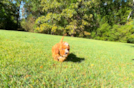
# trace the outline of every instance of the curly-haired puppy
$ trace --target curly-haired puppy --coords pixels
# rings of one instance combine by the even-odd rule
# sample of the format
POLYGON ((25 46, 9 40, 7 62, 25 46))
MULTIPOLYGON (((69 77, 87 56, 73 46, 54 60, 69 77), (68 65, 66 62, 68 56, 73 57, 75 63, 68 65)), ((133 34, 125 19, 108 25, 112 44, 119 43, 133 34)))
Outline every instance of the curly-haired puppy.
POLYGON ((55 61, 58 61, 62 62, 67 59, 68 55, 69 55, 70 47, 68 43, 67 42, 63 42, 63 40, 64 36, 63 36, 60 42, 56 44, 52 47, 52 55, 55 61))

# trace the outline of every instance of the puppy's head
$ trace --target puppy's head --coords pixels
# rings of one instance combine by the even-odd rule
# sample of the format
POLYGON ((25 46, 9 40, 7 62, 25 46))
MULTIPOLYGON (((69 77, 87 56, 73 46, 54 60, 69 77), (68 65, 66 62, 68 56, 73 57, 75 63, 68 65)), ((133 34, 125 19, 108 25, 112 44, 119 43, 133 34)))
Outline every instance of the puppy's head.
POLYGON ((69 55, 70 47, 68 43, 66 42, 60 42, 60 44, 59 55, 63 57, 67 57, 69 55))

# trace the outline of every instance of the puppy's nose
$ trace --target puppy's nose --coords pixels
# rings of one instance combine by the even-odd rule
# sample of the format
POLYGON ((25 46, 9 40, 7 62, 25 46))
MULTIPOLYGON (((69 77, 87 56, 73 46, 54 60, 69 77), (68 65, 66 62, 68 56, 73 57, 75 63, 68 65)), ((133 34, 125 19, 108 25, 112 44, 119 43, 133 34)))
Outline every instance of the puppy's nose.
POLYGON ((67 52, 64 54, 68 54, 68 52, 67 52))

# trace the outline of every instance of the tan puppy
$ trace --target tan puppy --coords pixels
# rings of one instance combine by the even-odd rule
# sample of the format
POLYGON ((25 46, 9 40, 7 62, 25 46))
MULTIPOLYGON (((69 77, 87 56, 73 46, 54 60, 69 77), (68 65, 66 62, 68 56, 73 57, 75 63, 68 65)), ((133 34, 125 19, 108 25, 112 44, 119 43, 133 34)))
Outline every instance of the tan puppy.
POLYGON ((63 42, 63 40, 64 36, 63 36, 60 42, 56 44, 52 47, 52 55, 55 61, 58 61, 62 62, 67 59, 68 55, 69 55, 70 47, 68 43, 67 42, 63 42))

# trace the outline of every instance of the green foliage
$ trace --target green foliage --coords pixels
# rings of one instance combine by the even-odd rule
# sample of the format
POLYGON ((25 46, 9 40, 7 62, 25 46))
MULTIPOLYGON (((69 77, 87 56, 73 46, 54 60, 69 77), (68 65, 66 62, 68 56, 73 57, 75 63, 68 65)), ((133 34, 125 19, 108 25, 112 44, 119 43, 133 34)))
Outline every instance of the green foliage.
POLYGON ((134 43, 134 33, 128 37, 127 42, 130 43, 134 43))
MULTIPOLYGON (((112 33, 110 33, 113 26, 118 24, 123 25, 126 23, 127 16, 131 10, 130 11, 130 7, 126 7, 126 5, 133 5, 129 3, 129 1, 124 2, 124 0, 120 1, 119 0, 115 1, 111 0, 101 1, 97 0, 99 1, 92 0, 94 1, 86 0, 88 1, 76 0, 71 0, 67 1, 59 0, 50 1, 46 0, 41 0, 42 11, 46 12, 46 15, 44 16, 38 17, 38 19, 36 21, 36 26, 38 30, 35 31, 40 32, 42 32, 52 34, 62 34, 66 33, 71 36, 85 37, 85 31, 88 31, 90 35, 91 34, 90 38, 92 38, 104 40, 115 40, 119 41, 121 39, 113 39, 111 36, 112 33), (60 28, 64 29, 60 32, 58 32, 59 27, 60 28), (42 27, 42 24, 44 24, 44 28, 40 28, 42 27), (50 32, 46 32, 47 29, 50 32), (45 27, 46 23, 48 25, 45 27), (54 28, 55 28, 56 25, 56 29, 51 29, 54 28), (56 4, 53 4, 54 3, 56 4)), ((116 32, 113 28, 113 31, 111 32, 116 32)), ((121 31, 120 29, 116 31, 121 31)), ((117 34, 116 38, 118 36, 118 32, 117 34)))
POLYGON ((23 17, 28 16, 31 14, 35 17, 35 18, 45 14, 45 12, 42 12, 41 1, 42 0, 20 0, 24 2, 22 3, 25 3, 23 7, 24 11, 22 11, 23 15, 23 17))
POLYGON ((69 1, 65 2, 67 1, 58 0, 60 1, 54 0, 53 2, 50 0, 51 1, 43 0, 41 2, 42 8, 43 6, 43 11, 47 12, 45 16, 43 16, 39 17, 36 21, 36 31, 38 30, 39 32, 45 30, 50 30, 50 28, 49 29, 47 25, 47 28, 45 29, 44 27, 43 29, 41 28, 42 26, 40 25, 44 24, 45 26, 45 24, 49 25, 49 27, 53 28, 52 30, 51 28, 51 34, 59 34, 57 33, 62 34, 67 33, 68 35, 75 36, 84 36, 85 27, 87 27, 91 24, 89 23, 91 18, 92 18, 92 15, 88 13, 85 13, 89 11, 90 7, 90 1, 78 1, 74 0, 73 2, 73 0, 69 1), (51 3, 56 3, 54 4, 51 3), (84 8, 81 8, 82 7, 84 8))
POLYGON ((34 24, 35 20, 34 17, 31 15, 30 14, 27 18, 27 20, 23 19, 22 21, 21 19, 21 27, 26 31, 30 32, 34 32, 35 26, 35 22, 34 24))
MULTIPOLYGON (((111 27, 108 23, 103 23, 105 24, 102 24, 100 28, 97 29, 97 36, 99 36, 100 38, 98 39, 103 40, 108 40, 111 27)), ((98 38, 99 37, 97 37, 97 38, 98 38)))
POLYGON ((127 42, 128 39, 131 35, 132 37, 133 32, 134 28, 133 30, 133 25, 125 24, 127 25, 115 25, 112 30, 113 33, 111 34, 113 38, 114 42, 115 41, 127 42))
POLYGON ((17 29, 19 24, 17 20, 18 20, 18 14, 16 12, 17 7, 10 1, 8 0, 3 0, 1 1, 0 2, 0 27, 1 29, 5 29, 10 30, 17 29))
POLYGON ((101 27, 99 28, 94 32, 91 33, 92 38, 94 38, 100 40, 105 40, 114 41, 127 42, 131 42, 132 44, 133 39, 134 27, 133 29, 132 21, 124 25, 115 25, 111 26, 107 23, 105 23, 99 26, 101 27))

